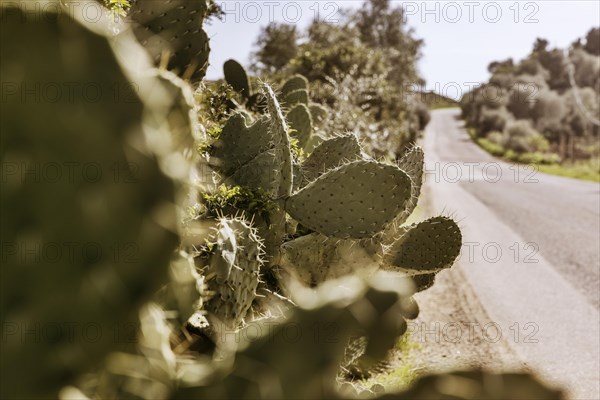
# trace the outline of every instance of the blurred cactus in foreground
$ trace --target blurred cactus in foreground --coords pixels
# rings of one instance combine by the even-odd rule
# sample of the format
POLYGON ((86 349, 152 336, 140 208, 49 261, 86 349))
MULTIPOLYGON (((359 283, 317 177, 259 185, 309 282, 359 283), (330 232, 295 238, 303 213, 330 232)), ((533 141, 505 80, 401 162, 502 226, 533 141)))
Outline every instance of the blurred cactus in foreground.
MULTIPOLYGON (((28 398, 52 394, 82 371, 99 363, 108 352, 125 345, 134 337, 139 308, 164 281, 169 258, 177 243, 174 183, 161 170, 157 159, 144 136, 145 118, 153 113, 152 105, 142 100, 133 88, 148 82, 130 80, 119 56, 106 36, 63 14, 50 11, 38 14, 5 7, 2 11, 2 80, 16 89, 2 104, 2 169, 6 180, 2 188, 2 302, 0 308, 5 339, 2 352, 2 398, 28 398), (50 96, 44 88, 54 87, 53 99, 30 97, 32 84, 39 96, 50 96)), ((136 42, 123 36, 117 46, 129 46, 131 57, 135 57, 136 42)), ((151 118, 161 119, 160 111, 151 118)))

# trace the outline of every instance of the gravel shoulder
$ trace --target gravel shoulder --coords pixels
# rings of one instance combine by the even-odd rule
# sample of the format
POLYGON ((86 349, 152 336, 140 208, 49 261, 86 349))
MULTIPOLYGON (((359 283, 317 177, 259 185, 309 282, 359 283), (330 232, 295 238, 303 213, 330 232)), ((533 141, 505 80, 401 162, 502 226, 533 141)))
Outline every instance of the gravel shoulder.
MULTIPOLYGON (((498 328, 484 309, 464 274, 463 268, 459 262, 450 269, 439 273, 433 287, 415 296, 420 308, 420 316, 410 323, 411 342, 419 344, 410 351, 411 360, 418 373, 441 372, 454 369, 479 368, 494 370, 527 370, 526 365, 521 362, 508 343, 505 333, 499 338, 498 328)), ((426 185, 418 209, 428 216, 436 215, 429 201, 432 195, 431 187, 426 185)))

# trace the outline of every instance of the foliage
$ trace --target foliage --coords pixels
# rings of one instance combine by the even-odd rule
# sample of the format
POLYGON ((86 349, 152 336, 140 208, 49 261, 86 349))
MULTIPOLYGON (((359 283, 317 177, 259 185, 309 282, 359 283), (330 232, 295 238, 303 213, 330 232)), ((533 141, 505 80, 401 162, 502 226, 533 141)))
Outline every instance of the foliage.
POLYGON ((297 55, 299 50, 297 42, 298 42, 299 34, 295 25, 285 24, 280 24, 272 21, 268 26, 264 28, 256 42, 257 51, 253 55, 258 69, 271 73, 277 72, 290 62, 297 55))
MULTIPOLYGON (((296 48, 289 44, 282 46, 280 60, 289 60, 279 68, 265 67, 265 62, 257 59, 254 65, 257 71, 277 80, 286 75, 300 74, 306 77, 311 85, 313 101, 328 108, 330 112, 323 131, 340 133, 348 131, 354 132, 362 139, 367 150, 376 156, 392 159, 398 157, 409 144, 414 142, 419 131, 427 120, 426 111, 417 96, 407 92, 406 88, 413 84, 423 83, 415 70, 422 41, 415 39, 412 31, 407 28, 402 8, 393 8, 388 0, 370 0, 358 11, 346 10, 340 14, 341 23, 331 24, 315 19, 304 34, 304 41, 296 37, 295 42, 298 49, 296 55, 290 59, 286 49, 296 48)), ((257 54, 266 53, 275 56, 267 47, 268 43, 281 41, 283 36, 278 32, 284 27, 269 25, 263 32, 259 41, 257 54)))
POLYGON ((553 163, 546 163, 546 165, 539 165, 539 171, 551 174, 596 182, 600 182, 600 159, 596 158, 594 159, 578 161, 574 163, 567 163, 563 164, 553 163))
MULTIPOLYGON (((476 128, 479 137, 484 138, 491 131, 503 132, 506 137, 505 149, 518 153, 548 151, 557 155, 543 157, 548 160, 584 159, 596 156, 595 152, 586 151, 600 132, 600 122, 598 118, 600 86, 599 74, 600 61, 595 53, 599 29, 594 27, 588 34, 584 44, 580 39, 572 44, 567 55, 560 49, 549 49, 547 40, 539 39, 535 42, 532 52, 517 64, 511 59, 491 63, 488 68, 491 74, 489 82, 466 94, 461 100, 462 113, 468 125, 476 128), (547 140, 542 140, 534 130, 540 133, 547 140), (530 127, 525 127, 523 120, 529 121, 530 127), (515 124, 520 125, 518 129, 514 128, 515 124), (511 132, 517 136, 512 139, 511 132)), ((494 154, 500 153, 496 147, 494 154)))
POLYGON ((104 0, 104 5, 117 15, 120 16, 125 17, 131 6, 130 1, 128 0, 104 0))
POLYGON ((491 140, 484 138, 479 138, 478 140, 477 138, 477 143, 485 150, 489 153, 495 156, 502 156, 504 155, 506 151, 503 146, 498 144, 491 140))
POLYGON ((546 151, 549 145, 547 140, 532 127, 531 123, 527 120, 518 120, 508 124, 506 131, 506 137, 505 147, 518 153, 541 151, 546 151))
POLYGON ((238 210, 251 215, 266 215, 276 209, 277 205, 260 189, 252 190, 248 188, 238 186, 232 187, 228 187, 225 185, 220 185, 214 193, 202 193, 202 200, 207 210, 206 214, 215 217, 220 215, 226 210, 238 210))

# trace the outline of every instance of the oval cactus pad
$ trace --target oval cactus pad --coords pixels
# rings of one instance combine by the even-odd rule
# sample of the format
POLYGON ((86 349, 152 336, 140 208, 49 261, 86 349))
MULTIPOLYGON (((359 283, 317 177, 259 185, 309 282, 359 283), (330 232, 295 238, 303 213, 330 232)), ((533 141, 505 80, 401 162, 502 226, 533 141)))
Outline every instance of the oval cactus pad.
POLYGON ((403 209, 411 194, 411 182, 409 177, 397 167, 376 162, 362 160, 345 164, 326 173, 290 197, 286 203, 286 211, 301 224, 327 236, 343 238, 362 238, 369 237, 379 232, 403 209))

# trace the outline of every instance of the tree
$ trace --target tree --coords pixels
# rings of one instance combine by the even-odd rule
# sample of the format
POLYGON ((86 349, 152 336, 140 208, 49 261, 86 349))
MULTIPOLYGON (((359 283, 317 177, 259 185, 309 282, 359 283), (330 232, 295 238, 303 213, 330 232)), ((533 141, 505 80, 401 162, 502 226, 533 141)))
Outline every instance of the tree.
POLYGON ((416 82, 423 83, 416 70, 416 63, 420 57, 420 50, 424 41, 414 38, 414 30, 407 28, 404 11, 401 7, 391 8, 389 0, 368 0, 356 14, 354 20, 362 42, 369 47, 381 49, 387 53, 390 63, 389 80, 400 86, 409 82, 416 82))
POLYGON ((586 36, 586 42, 584 48, 588 53, 598 56, 600 56, 600 28, 592 28, 586 36))
POLYGON ((298 53, 298 33, 295 25, 285 24, 280 24, 272 22, 262 30, 256 43, 257 51, 253 55, 255 69, 267 73, 273 73, 287 65, 298 53))
POLYGON ((597 57, 581 49, 576 48, 571 51, 569 58, 575 68, 574 73, 574 79, 578 87, 591 87, 593 88, 600 85, 600 59, 597 57))
POLYGON ((535 43, 533 48, 532 57, 538 60, 542 67, 549 72, 548 86, 552 89, 561 92, 569 88, 568 76, 566 66, 565 58, 563 52, 559 49, 548 50, 548 40, 538 38, 535 43))

